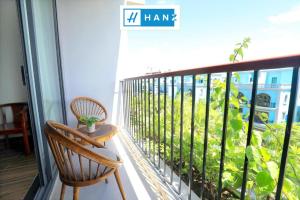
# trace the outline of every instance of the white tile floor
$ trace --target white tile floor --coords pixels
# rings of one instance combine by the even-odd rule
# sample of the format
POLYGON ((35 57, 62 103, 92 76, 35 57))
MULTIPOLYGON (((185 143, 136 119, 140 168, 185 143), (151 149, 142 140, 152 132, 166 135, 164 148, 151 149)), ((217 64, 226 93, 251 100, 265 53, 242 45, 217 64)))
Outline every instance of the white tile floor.
MULTIPOLYGON (((142 200, 155 199, 176 199, 173 194, 165 185, 157 175, 157 174, 145 159, 143 155, 139 152, 128 137, 123 133, 118 134, 120 135, 114 137, 111 141, 106 144, 109 149, 115 152, 117 152, 124 161, 124 165, 120 168, 121 180, 128 200, 134 200, 138 199, 142 200)), ((108 180, 108 184, 101 182, 91 186, 85 187, 80 188, 80 199, 89 200, 97 200, 101 199, 106 200, 115 200, 122 199, 116 182, 114 176, 111 176, 108 180)), ((50 198, 54 200, 59 199, 61 183, 60 180, 57 180, 50 198)), ((64 200, 68 200, 72 199, 72 188, 67 186, 64 200)))

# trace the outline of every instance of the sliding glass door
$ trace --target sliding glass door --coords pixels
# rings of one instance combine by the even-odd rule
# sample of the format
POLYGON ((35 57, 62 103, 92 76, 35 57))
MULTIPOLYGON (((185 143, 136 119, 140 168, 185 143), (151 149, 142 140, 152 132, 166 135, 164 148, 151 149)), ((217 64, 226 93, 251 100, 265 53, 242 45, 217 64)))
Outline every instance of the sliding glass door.
POLYGON ((40 178, 41 186, 39 194, 42 199, 47 198, 54 178, 57 173, 54 161, 45 136, 43 130, 44 125, 47 120, 53 120, 62 123, 66 123, 64 99, 62 73, 60 63, 60 57, 57 28, 55 0, 18 0, 22 24, 27 65, 26 70, 28 74, 28 79, 31 98, 32 112, 34 116, 35 135, 37 146, 39 165, 40 163, 40 178))

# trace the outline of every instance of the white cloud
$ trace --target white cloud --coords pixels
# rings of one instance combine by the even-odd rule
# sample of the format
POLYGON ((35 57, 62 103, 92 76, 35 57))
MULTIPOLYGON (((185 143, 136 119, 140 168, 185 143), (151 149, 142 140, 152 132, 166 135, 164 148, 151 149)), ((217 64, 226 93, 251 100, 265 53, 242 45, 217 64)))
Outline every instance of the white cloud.
POLYGON ((273 16, 269 16, 268 19, 271 23, 277 24, 294 23, 300 23, 300 5, 298 5, 287 11, 273 16))

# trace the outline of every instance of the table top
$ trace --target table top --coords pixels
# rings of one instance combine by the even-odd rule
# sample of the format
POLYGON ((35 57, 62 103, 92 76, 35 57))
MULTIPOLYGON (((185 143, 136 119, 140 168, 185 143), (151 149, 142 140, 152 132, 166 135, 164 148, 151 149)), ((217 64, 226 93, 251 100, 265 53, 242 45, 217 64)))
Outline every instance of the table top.
POLYGON ((111 124, 99 124, 101 125, 96 125, 95 130, 96 128, 95 132, 89 133, 86 126, 77 129, 77 130, 88 136, 93 138, 94 139, 98 142, 104 142, 111 139, 118 131, 117 127, 111 124))

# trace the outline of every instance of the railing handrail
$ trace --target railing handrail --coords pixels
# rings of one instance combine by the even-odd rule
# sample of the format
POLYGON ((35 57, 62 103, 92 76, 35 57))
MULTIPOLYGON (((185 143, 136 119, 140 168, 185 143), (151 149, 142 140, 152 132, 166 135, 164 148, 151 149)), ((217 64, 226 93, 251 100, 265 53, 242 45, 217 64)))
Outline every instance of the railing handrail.
POLYGON ((168 72, 158 73, 149 75, 145 75, 128 78, 124 79, 127 80, 131 80, 145 78, 152 78, 167 77, 174 76, 189 75, 200 74, 229 72, 242 71, 262 70, 271 69, 286 68, 291 67, 300 66, 300 54, 295 54, 297 55, 293 55, 278 57, 269 58, 238 62, 225 64, 215 65, 204 67, 193 68, 189 69, 172 71, 168 72))

